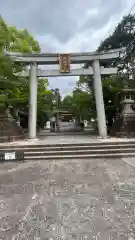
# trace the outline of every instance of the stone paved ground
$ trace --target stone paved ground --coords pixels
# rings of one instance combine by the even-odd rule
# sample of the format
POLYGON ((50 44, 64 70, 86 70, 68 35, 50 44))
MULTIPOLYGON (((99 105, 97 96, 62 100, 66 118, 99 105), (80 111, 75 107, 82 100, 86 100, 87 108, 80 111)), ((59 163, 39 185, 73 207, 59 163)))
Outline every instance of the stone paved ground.
POLYGON ((33 162, 0 164, 0 239, 12 240, 27 240, 64 239, 70 240, 74 239, 84 240, 82 239, 97 240, 101 239, 108 240, 120 240, 135 239, 135 169, 120 159, 114 160, 78 160, 68 161, 45 161, 33 162))
MULTIPOLYGON (((28 139, 17 141, 10 142, 0 143, 0 147, 3 146, 16 146, 14 147, 21 145, 25 145, 23 146, 37 144, 45 145, 52 144, 50 145, 57 144, 72 144, 89 143, 93 142, 95 143, 99 143, 101 140, 100 138, 100 140, 95 136, 88 136, 70 135, 57 135, 53 136, 43 136, 39 138, 35 139, 28 139)), ((106 139, 106 143, 107 142, 110 140, 108 139, 106 139)), ((118 140, 115 139, 116 144, 118 140)), ((129 141, 129 138, 128 140, 126 139, 125 141, 129 141)), ((105 140, 101 139, 103 140, 101 141, 105 141, 105 140)), ((134 140, 135 142, 135 139, 134 140)))

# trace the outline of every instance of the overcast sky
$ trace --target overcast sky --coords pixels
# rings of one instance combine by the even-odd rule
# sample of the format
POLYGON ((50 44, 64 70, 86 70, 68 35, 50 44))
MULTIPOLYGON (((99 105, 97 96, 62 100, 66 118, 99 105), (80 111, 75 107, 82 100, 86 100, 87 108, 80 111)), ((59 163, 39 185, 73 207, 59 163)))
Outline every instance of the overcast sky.
MULTIPOLYGON (((129 13, 132 6, 135 1, 133 0, 111 0, 113 1, 105 0, 22 0, 0 0, 0 11, 3 17, 8 24, 14 25, 18 28, 27 28, 32 35, 39 41, 43 53, 44 52, 70 52, 91 51, 96 50, 101 41, 110 34, 113 30, 115 26, 125 14, 129 13)), ((49 80, 51 88, 56 87, 60 88, 62 94, 70 93, 76 82, 76 77, 66 78, 55 78, 49 80)))

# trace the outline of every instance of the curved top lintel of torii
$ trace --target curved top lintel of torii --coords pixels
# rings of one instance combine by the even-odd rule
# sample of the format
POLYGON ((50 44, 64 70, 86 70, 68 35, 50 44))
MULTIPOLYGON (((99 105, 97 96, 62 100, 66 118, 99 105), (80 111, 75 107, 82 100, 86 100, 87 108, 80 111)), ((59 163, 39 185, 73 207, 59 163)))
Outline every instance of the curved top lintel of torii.
MULTIPOLYGON (((70 54, 71 64, 83 64, 89 61, 98 60, 103 61, 101 60, 115 59, 121 57, 123 57, 126 53, 126 49, 124 48, 118 48, 120 49, 115 49, 103 51, 86 52, 76 53, 68 53, 70 54)), ((21 62, 27 64, 31 64, 29 63, 35 62, 38 64, 49 65, 58 64, 58 57, 60 53, 28 53, 10 52, 5 52, 5 55, 11 57, 13 61, 17 62, 21 62)))

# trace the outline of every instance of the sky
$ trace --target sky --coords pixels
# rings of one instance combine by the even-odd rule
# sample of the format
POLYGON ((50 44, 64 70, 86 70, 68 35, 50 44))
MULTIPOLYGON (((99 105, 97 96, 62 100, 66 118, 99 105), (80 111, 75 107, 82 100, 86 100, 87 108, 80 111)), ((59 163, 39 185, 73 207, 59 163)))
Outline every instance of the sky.
MULTIPOLYGON (((10 25, 13 25, 20 29, 27 28, 30 33, 38 40, 41 47, 42 52, 46 53, 47 52, 86 52, 84 51, 90 52, 96 50, 102 40, 112 33, 117 23, 121 20, 124 15, 128 14, 134 4, 134 0, 111 0, 113 1, 105 0, 37 0, 0 0, 0 12, 5 21, 10 25)), ((55 78, 50 78, 49 80, 50 88, 59 88, 63 96, 72 92, 78 77, 59 77, 55 78)))

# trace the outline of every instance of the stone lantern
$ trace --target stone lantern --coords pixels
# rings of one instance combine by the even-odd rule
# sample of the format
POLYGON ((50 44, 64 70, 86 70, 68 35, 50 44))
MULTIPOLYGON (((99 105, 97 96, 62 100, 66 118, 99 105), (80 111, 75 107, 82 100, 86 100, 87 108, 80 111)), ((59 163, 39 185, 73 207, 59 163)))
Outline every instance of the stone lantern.
POLYGON ((135 137, 135 89, 132 88, 127 85, 129 84, 124 84, 124 86, 120 93, 121 95, 122 101, 121 99, 122 110, 119 116, 114 123, 112 128, 111 135, 114 135, 120 137, 135 137))
POLYGON ((121 90, 122 100, 121 102, 122 106, 122 111, 121 115, 123 116, 125 122, 130 121, 134 119, 135 121, 135 89, 131 88, 126 84, 125 84, 123 89, 121 90))

